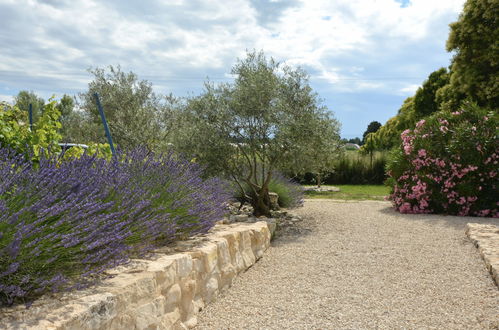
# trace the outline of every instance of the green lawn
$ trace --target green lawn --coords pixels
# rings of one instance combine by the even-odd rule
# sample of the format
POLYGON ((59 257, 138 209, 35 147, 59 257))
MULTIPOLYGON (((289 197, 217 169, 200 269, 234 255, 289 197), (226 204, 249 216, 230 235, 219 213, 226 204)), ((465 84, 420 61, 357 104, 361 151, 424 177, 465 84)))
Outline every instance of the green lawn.
MULTIPOLYGON (((305 198, 326 198, 330 199, 353 200, 384 200, 384 196, 386 196, 389 194, 390 188, 386 186, 382 185, 334 185, 334 187, 338 187, 341 190, 338 192, 313 192, 309 191, 305 192, 305 198)), ((304 186, 307 187, 313 187, 311 186, 304 186)))

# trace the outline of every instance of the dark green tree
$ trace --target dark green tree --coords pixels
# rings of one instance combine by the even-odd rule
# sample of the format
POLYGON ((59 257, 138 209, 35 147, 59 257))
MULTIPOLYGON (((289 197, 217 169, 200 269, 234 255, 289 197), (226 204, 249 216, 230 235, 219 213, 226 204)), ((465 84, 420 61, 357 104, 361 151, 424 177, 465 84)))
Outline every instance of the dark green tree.
POLYGON ((75 106, 75 102, 74 98, 68 95, 64 94, 62 98, 59 101, 56 106, 59 111, 60 111, 61 115, 61 121, 72 113, 75 106))
POLYGON ((442 92, 443 102, 455 105, 460 99, 467 98, 482 106, 497 109, 499 104, 499 0, 469 0, 465 3, 463 11, 460 15, 458 20, 450 25, 450 33, 447 43, 447 50, 455 52, 452 62, 451 68, 450 87, 442 92))
POLYGON ((382 125, 382 124, 377 121, 371 121, 373 122, 369 123, 367 128, 363 135, 362 143, 365 144, 366 142, 366 138, 369 133, 374 133, 378 131, 382 125))
POLYGON ((424 81, 422 86, 418 88, 415 95, 414 102, 414 110, 416 117, 421 118, 435 112, 439 110, 439 106, 436 95, 438 90, 444 86, 449 83, 449 75, 446 68, 441 68, 435 71, 430 74, 428 78, 424 81))

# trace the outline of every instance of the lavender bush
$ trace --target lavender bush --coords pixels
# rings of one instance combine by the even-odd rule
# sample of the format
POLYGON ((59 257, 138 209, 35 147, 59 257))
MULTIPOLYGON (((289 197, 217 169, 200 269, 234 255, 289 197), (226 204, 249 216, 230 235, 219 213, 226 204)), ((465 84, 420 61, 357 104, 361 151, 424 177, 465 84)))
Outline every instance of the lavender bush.
POLYGON ((303 205, 304 191, 303 187, 297 183, 278 172, 274 172, 271 181, 269 185, 269 190, 278 194, 278 202, 280 207, 291 208, 299 207, 303 205))
POLYGON ((143 150, 136 150, 108 161, 94 156, 85 155, 61 163, 55 158, 42 158, 36 167, 22 156, 6 149, 0 149, 0 305, 8 305, 19 302, 28 302, 45 292, 84 287, 93 281, 96 275, 111 267, 127 262, 131 256, 143 255, 155 247, 191 235, 208 231, 223 214, 223 204, 227 197, 223 184, 217 179, 201 180, 201 168, 195 164, 175 158, 170 154, 156 156, 143 150))
MULTIPOLYGON (((276 171, 272 173, 272 177, 269 186, 269 191, 277 193, 279 196, 278 202, 280 207, 291 208, 299 207, 303 205, 304 191, 303 187, 299 184, 288 178, 279 172, 276 171)), ((231 187, 231 193, 235 198, 242 199, 242 193, 239 187, 235 183, 231 187)), ((252 195, 251 190, 247 184, 242 184, 246 195, 250 196, 252 195)))

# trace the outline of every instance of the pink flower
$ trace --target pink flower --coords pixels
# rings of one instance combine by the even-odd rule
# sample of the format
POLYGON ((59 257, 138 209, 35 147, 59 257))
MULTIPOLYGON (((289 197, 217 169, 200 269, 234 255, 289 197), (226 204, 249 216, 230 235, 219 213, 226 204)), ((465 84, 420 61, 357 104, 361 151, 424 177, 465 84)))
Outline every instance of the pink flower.
POLYGON ((402 213, 407 213, 411 212, 411 204, 407 202, 403 204, 399 207, 399 211, 402 213))
POLYGON ((401 134, 401 138, 403 139, 412 131, 409 129, 404 130, 401 134))
POLYGON ((482 217, 486 216, 490 213, 490 209, 483 209, 485 210, 481 210, 477 212, 477 216, 481 216, 482 217))
POLYGON ((449 129, 445 126, 440 126, 440 128, 439 128, 441 132, 445 134, 448 130, 449 129))
POLYGON ((448 125, 449 124, 447 120, 443 119, 438 119, 438 121, 439 121, 441 125, 448 125))
POLYGON ((425 123, 426 121, 424 119, 420 120, 420 121, 416 123, 416 128, 418 128, 422 127, 425 123))
POLYGON ((404 147, 404 151, 406 155, 409 155, 412 151, 412 146, 408 145, 405 145, 404 147))
POLYGON ((426 157, 426 150, 424 149, 419 149, 418 152, 418 156, 421 157, 426 157))

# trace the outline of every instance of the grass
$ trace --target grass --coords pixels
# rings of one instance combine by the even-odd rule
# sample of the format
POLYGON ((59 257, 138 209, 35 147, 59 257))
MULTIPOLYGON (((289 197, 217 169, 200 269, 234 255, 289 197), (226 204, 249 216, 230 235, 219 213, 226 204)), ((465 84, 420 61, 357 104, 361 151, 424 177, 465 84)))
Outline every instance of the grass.
MULTIPOLYGON (((384 200, 385 196, 389 195, 390 188, 386 186, 382 185, 334 185, 334 187, 338 187, 341 190, 338 192, 321 192, 305 191, 305 198, 325 198, 329 199, 352 200, 384 200)), ((305 186, 305 188, 310 187, 314 187, 312 186, 305 186)), ((327 185, 323 185, 323 187, 327 187, 327 185)))

